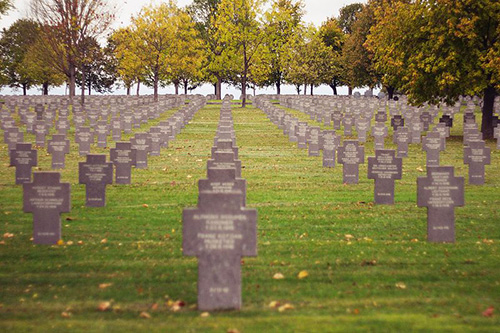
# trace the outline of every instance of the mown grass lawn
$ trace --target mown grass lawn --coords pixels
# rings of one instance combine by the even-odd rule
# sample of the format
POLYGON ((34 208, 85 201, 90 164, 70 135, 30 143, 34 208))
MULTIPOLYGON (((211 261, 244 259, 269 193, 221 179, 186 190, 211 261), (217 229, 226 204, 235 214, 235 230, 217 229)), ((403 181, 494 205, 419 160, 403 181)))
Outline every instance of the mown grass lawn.
MULTIPOLYGON (((486 169, 486 184, 478 186, 467 185, 468 167, 463 164, 462 115, 458 115, 445 152, 441 154, 441 164, 455 166, 455 174, 466 178, 466 206, 456 209, 456 244, 432 244, 426 242, 426 209, 416 207, 416 177, 425 175, 425 155, 419 145, 410 145, 409 156, 403 160, 404 178, 396 182, 395 206, 373 205, 373 180, 366 179, 367 163, 360 166, 360 184, 342 185, 342 167, 323 169, 321 157, 307 157, 307 150, 299 150, 261 111, 250 106, 243 110, 234 105, 233 114, 244 178, 247 182, 247 206, 258 209, 258 258, 243 258, 243 308, 239 311, 215 312, 204 318, 196 309, 197 259, 182 256, 182 210, 197 203, 197 179, 204 178, 219 116, 220 105, 210 104, 196 114, 192 121, 159 157, 149 157, 149 169, 132 171, 132 185, 108 185, 106 208, 85 208, 85 187, 78 184, 77 164, 83 160, 72 140, 72 153, 66 157, 66 169, 62 171, 62 180, 72 184, 72 211, 62 216, 64 246, 32 246, 32 214, 22 213, 22 187, 14 184, 14 168, 10 168, 7 147, 2 143, 0 153, 0 236, 10 232, 14 237, 2 238, 0 246, 0 327, 2 331, 158 331, 243 332, 292 331, 303 332, 326 331, 500 331, 500 153, 491 141, 492 162, 486 169), (275 301, 294 307, 281 312, 268 304, 275 301), (172 311, 172 303, 179 300, 186 304, 178 311, 172 311), (110 302, 110 311, 102 312, 97 309, 102 302, 110 302), (481 315, 490 305, 495 309, 491 318, 481 315), (308 271, 308 277, 297 278, 300 271, 308 271), (276 273, 281 273, 285 279, 272 279, 276 273), (139 317, 144 312, 150 315, 149 319, 139 317)), ((44 149, 39 149, 39 170, 50 170, 51 159, 44 149)), ((366 156, 374 156, 372 139, 365 144, 366 156)), ((294 110, 287 111, 314 125, 308 116, 294 110)), ((109 150, 93 147, 91 152, 109 154, 109 150)), ((169 110, 160 119, 165 119, 176 110, 169 110)), ((158 120, 143 126, 141 131, 155 124, 158 120)), ((385 146, 396 148, 388 138, 385 146)))

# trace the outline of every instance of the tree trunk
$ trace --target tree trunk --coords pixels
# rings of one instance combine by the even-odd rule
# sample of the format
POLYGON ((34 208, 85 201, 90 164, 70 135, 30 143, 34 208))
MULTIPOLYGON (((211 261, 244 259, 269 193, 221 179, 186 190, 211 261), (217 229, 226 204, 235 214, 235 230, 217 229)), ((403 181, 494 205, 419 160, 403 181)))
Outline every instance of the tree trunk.
POLYGON ((281 81, 278 79, 277 83, 276 81, 277 95, 279 95, 281 94, 281 81))
POLYGON ((493 130, 494 132, 493 123, 493 116, 494 102, 496 94, 495 87, 490 85, 486 88, 484 92, 482 112, 482 120, 481 131, 483 135, 484 140, 493 138, 493 130))
POLYGON ((337 93, 338 95, 337 88, 336 84, 333 83, 329 85, 331 88, 333 92, 333 96, 334 94, 336 97, 337 93))
POLYGON ((296 89, 298 95, 300 95, 301 90, 300 85, 295 85, 296 89))
POLYGON ((395 88, 391 86, 387 86, 386 88, 388 95, 388 99, 391 100, 395 97, 394 96, 395 88))
POLYGON ((91 93, 91 85, 89 82, 88 89, 88 94, 90 97, 91 93))
POLYGON ((125 87, 127 88, 127 96, 131 95, 130 94, 131 87, 129 86, 125 87))
POLYGON ((216 98, 217 100, 221 100, 222 98, 222 93, 221 89, 222 85, 222 79, 220 75, 217 75, 216 91, 216 98))
POLYGON ((313 90, 314 86, 312 83, 310 86, 310 95, 313 96, 313 90))
POLYGON ((81 104, 84 105, 85 103, 85 92, 86 84, 85 86, 86 80, 86 74, 84 69, 82 67, 81 82, 81 104))
POLYGON ((307 95, 307 84, 304 84, 304 95, 307 95))
POLYGON ((69 66, 69 74, 70 72, 69 79, 69 95, 71 99, 76 96, 76 70, 74 64, 70 63, 69 66))
POLYGON ((244 74, 242 78, 242 90, 241 88, 242 94, 242 108, 245 108, 246 106, 246 74, 244 74))
POLYGON ((158 93, 159 77, 159 73, 157 69, 156 68, 154 75, 154 84, 153 88, 154 90, 154 102, 157 102, 158 100, 158 93))
POLYGON ((23 95, 26 96, 27 94, 27 84, 23 83, 22 85, 23 91, 23 95))
POLYGON ((140 86, 141 82, 139 79, 137 83, 136 95, 139 96, 140 90, 140 86))
POLYGON ((179 83, 177 82, 174 83, 175 90, 175 94, 178 95, 179 93, 179 83))
POLYGON ((353 92, 353 89, 350 85, 348 88, 348 95, 351 96, 352 96, 353 92))
POLYGON ((49 83, 48 82, 44 82, 42 85, 42 94, 44 95, 48 95, 49 85, 49 83))

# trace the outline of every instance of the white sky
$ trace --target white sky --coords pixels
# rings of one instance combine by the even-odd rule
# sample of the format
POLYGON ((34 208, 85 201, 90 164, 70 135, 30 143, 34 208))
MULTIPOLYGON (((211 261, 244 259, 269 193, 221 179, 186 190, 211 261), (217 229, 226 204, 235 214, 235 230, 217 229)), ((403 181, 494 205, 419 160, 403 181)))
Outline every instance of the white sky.
MULTIPOLYGON (((329 17, 338 16, 339 9, 351 3, 366 3, 366 0, 303 0, 305 6, 304 8, 305 12, 304 21, 318 26, 329 17)), ((142 7, 151 3, 156 4, 163 2, 159 0, 103 0, 117 5, 118 11, 114 27, 127 26, 130 22, 130 17, 137 14, 142 7)), ((0 29, 8 27, 19 18, 28 16, 28 9, 30 0, 13 0, 15 9, 10 10, 7 15, 0 17, 0 29)), ((195 90, 194 93, 209 94, 214 90, 209 86, 204 86, 195 90)), ((316 93, 331 94, 331 89, 328 87, 321 87, 316 89, 316 93)), ((182 7, 190 4, 193 0, 177 0, 178 6, 182 7)), ((236 89, 227 87, 223 93, 231 93, 239 97, 239 93, 236 89)), ((284 87, 283 93, 295 93, 293 87, 284 87)), ((168 87, 161 93, 171 93, 173 87, 168 87)), ((147 87, 140 88, 142 93, 148 93, 147 87)), ((260 93, 273 93, 274 89, 269 89, 260 93)), ((50 93, 64 93, 64 91, 54 91, 50 93)), ((5 88, 0 93, 9 93, 5 88)), ((38 92, 34 89, 29 94, 34 94, 38 92)), ((345 93, 342 89, 339 93, 345 93)))

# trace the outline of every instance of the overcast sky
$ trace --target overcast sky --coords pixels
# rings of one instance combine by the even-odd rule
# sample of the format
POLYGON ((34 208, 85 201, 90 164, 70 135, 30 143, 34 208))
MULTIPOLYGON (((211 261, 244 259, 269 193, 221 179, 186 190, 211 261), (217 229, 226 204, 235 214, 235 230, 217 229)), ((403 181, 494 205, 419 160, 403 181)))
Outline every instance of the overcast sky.
MULTIPOLYGON (((305 12, 304 21, 307 23, 312 23, 318 26, 329 17, 338 16, 339 9, 346 5, 357 2, 366 3, 366 0, 303 0, 305 7, 305 12)), ((137 14, 142 7, 151 3, 158 4, 163 1, 157 0, 102 0, 117 4, 118 12, 114 27, 127 26, 130 22, 130 17, 137 14)), ((15 21, 20 18, 29 16, 28 5, 31 0, 13 0, 15 9, 10 10, 6 15, 0 18, 0 28, 4 28, 8 27, 15 21)), ((193 0, 177 0, 178 6, 182 7, 190 4, 193 0)), ((331 94, 331 89, 328 87, 320 87, 318 93, 331 94)), ((205 94, 212 92, 212 88, 208 87, 202 91, 196 90, 193 92, 205 94)), ((294 93, 293 87, 289 87, 284 93, 294 93)), ((231 88, 228 92, 236 95, 237 91, 231 88)), ((273 93, 273 89, 260 92, 267 93, 273 93)), ((4 88, 1 93, 7 93, 4 88)), ((36 91, 32 92, 29 93, 36 93, 36 91)))

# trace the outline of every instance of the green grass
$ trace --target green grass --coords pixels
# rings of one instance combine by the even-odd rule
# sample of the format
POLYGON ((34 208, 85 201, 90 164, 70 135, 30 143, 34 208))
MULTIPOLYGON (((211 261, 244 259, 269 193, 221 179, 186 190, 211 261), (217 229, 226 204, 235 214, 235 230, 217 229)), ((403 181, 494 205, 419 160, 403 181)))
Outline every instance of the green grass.
MULTIPOLYGON (((492 164, 486 167, 486 184, 481 186, 466 185, 466 206, 456 209, 456 244, 432 244, 426 242, 426 209, 416 207, 416 178, 425 174, 425 156, 419 145, 410 145, 409 157, 405 158, 403 179, 396 182, 395 206, 373 205, 373 181, 366 178, 367 163, 360 166, 360 184, 347 186, 342 184, 342 168, 323 169, 321 157, 307 157, 307 150, 299 150, 261 111, 250 106, 244 109, 233 106, 234 123, 243 166, 242 175, 247 181, 247 206, 258 209, 258 258, 243 258, 243 308, 239 311, 214 312, 204 319, 196 309, 197 259, 181 256, 182 210, 197 203, 197 180, 206 176, 206 168, 218 121, 220 105, 211 104, 202 109, 160 156, 149 158, 147 170, 132 170, 132 185, 107 186, 107 205, 103 208, 85 208, 85 187, 77 183, 77 166, 82 160, 73 141, 61 178, 72 185, 72 212, 62 215, 63 240, 74 244, 48 247, 31 245, 32 215, 22 212, 22 187, 14 184, 14 168, 7 168, 9 162, 6 145, 0 145, 0 234, 13 233, 14 237, 1 239, 0 250, 0 327, 2 331, 177 331, 224 332, 236 328, 239 332, 384 331, 500 331, 500 177, 500 151, 494 149, 495 142, 487 142, 492 149, 492 164), (268 306, 273 301, 291 304, 295 308, 282 312, 268 306), (183 300, 187 305, 177 312, 172 312, 168 301, 183 300), (98 312, 97 308, 102 301, 112 302, 112 312, 98 312), (482 312, 491 305, 495 308, 493 317, 483 317, 482 312), (310 276, 299 280, 296 274, 305 269, 310 276), (283 273, 284 280, 273 280, 274 273, 283 273), (151 319, 139 318, 143 310, 151 314, 151 319), (107 289, 98 288, 101 283, 112 283, 107 289), (71 314, 69 318, 62 317, 63 312, 71 314), (347 234, 355 237, 348 242, 347 234)), ((461 115, 457 115, 446 151, 441 154, 441 165, 455 165, 455 174, 467 177, 468 167, 462 163, 461 115)), ((39 170, 50 170, 51 157, 39 148, 39 170)), ((317 124, 299 111, 288 110, 302 120, 317 124)), ((371 138, 365 145, 366 156, 374 156, 371 138)), ((109 150, 92 147, 92 152, 109 154, 109 150)), ((156 124, 158 120, 142 126, 144 130, 156 124)), ((165 119, 176 110, 170 110, 160 118, 165 119)), ((386 147, 395 147, 387 138, 386 147)))

